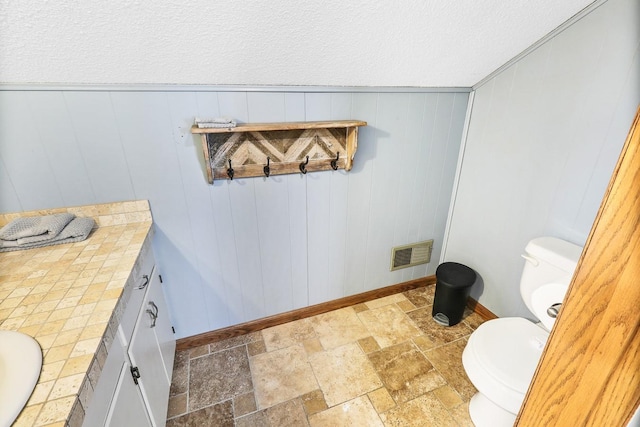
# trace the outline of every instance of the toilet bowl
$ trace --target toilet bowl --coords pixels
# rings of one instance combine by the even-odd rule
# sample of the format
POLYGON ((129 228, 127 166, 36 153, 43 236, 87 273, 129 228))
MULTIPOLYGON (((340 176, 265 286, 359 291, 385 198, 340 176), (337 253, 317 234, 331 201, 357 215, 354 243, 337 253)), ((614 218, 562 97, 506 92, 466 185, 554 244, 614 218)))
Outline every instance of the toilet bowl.
POLYGON ((562 302, 582 249, 578 246, 555 238, 544 237, 532 240, 527 246, 523 256, 526 260, 520 284, 521 294, 527 306, 540 322, 536 323, 522 317, 508 317, 491 320, 480 325, 470 336, 462 356, 463 365, 468 377, 479 392, 472 397, 469 406, 470 416, 476 427, 489 427, 512 426, 523 401, 555 319, 554 311, 546 311, 551 307, 562 302))
POLYGON ((478 391, 470 403, 469 409, 471 417, 477 427, 488 426, 513 425, 517 413, 522 403, 549 334, 543 328, 524 318, 511 317, 497 319, 484 323, 470 336, 462 357, 464 367, 470 380, 478 391))

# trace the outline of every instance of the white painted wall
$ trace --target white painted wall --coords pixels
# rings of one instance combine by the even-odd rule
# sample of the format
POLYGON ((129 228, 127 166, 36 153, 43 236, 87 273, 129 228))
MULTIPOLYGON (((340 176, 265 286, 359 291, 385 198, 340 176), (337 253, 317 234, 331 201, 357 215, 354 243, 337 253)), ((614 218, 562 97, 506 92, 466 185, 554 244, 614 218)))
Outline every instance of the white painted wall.
POLYGON ((484 280, 484 286, 473 290, 471 295, 499 316, 531 316, 520 298, 518 286, 523 262, 520 255, 529 239, 543 235, 557 236, 584 245, 640 100, 640 3, 636 0, 610 0, 476 89, 464 155, 444 259, 462 262, 477 270, 484 280))
POLYGON ((364 1, 322 0, 249 0, 240 2, 231 0, 175 2, 147 0, 55 0, 0 0, 0 83, 144 84, 287 85, 470 87, 590 3, 593 0, 479 0, 467 1, 411 0, 399 3, 387 0, 364 1))
POLYGON ((7 212, 135 199, 149 199, 157 231, 154 246, 177 335, 182 337, 433 274, 439 259, 469 93, 316 92, 204 91, 22 91, 0 91, 0 212, 7 212), (199 139, 188 132, 195 116, 229 116, 243 122, 361 119, 370 124, 360 130, 359 146, 352 172, 336 171, 215 182, 213 186, 207 185, 199 139), (431 238, 435 239, 432 264, 389 272, 391 247, 431 238))

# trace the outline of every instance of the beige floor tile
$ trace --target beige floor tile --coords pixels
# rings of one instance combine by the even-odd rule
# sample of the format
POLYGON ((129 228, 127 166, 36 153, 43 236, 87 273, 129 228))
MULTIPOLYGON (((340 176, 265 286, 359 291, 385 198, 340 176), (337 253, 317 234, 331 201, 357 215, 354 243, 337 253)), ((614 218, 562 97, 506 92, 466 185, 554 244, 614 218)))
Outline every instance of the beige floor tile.
POLYGON ((231 399, 227 401, 176 417, 166 422, 166 427, 204 426, 229 427, 234 427, 233 410, 231 399))
POLYGON ((291 322, 265 329, 261 332, 263 337, 267 351, 272 351, 294 345, 315 337, 315 332, 308 319, 303 319, 291 322))
POLYGON ((413 310, 416 308, 411 301, 407 300, 405 300, 397 303, 397 306, 402 310, 405 312, 408 312, 413 310))
POLYGON ((319 389, 303 395, 301 399, 307 415, 311 415, 322 411, 327 409, 328 407, 324 398, 323 392, 319 389))
POLYGON ((468 401, 464 403, 453 408, 449 410, 453 417, 457 422, 460 427, 474 427, 474 423, 472 421, 470 417, 469 410, 469 403, 468 401))
POLYGON ((360 313, 361 312, 369 309, 369 307, 364 303, 359 303, 361 304, 357 304, 351 307, 356 313, 360 313))
MULTIPOLYGON (((246 427, 333 426, 440 426, 458 425, 462 427, 473 426, 468 414, 468 400, 476 391, 467 378, 461 363, 461 356, 467 337, 483 320, 469 309, 459 326, 448 328, 433 323, 431 315, 435 286, 429 286, 267 329, 263 331, 235 337, 193 350, 181 351, 176 354, 167 427, 206 425, 246 427), (247 357, 249 368, 242 377, 248 380, 248 389, 220 393, 220 384, 238 385, 234 369, 238 364, 229 352, 247 357), (219 403, 211 403, 202 397, 217 389, 219 403), (216 363, 198 367, 198 362, 212 357, 220 359, 216 363), (200 389, 194 385, 189 382, 201 382, 200 389), (197 402, 203 400, 194 407, 186 402, 197 402)), ((46 336, 49 346, 55 342, 57 347, 72 336, 63 331, 46 336)), ((54 378, 59 374, 50 363, 43 370, 43 375, 54 378)), ((80 340, 94 337, 81 335, 80 340)))
POLYGON ((415 337, 412 340, 417 347, 422 351, 426 351, 431 349, 435 347, 435 345, 433 341, 428 337, 424 335, 419 335, 421 336, 415 337))
POLYGON ((253 412, 257 410, 257 407, 253 391, 242 395, 236 396, 233 399, 234 417, 239 417, 253 412))
POLYGON ((369 309, 373 309, 381 307, 386 305, 398 303, 408 299, 401 293, 395 294, 369 301, 365 303, 369 309))
POLYGON ((365 354, 380 350, 380 347, 378 343, 374 337, 367 337, 359 340, 358 339, 358 343, 362 349, 365 354))
POLYGON ((359 427, 384 427, 383 423, 369 400, 366 396, 361 396, 352 400, 326 410, 315 414, 308 417, 310 426, 313 427, 342 426, 359 427))
POLYGON ((410 343, 404 343, 369 354, 368 356, 382 381, 392 397, 398 403, 406 402, 445 384, 444 380, 422 353, 410 343))
POLYGON ((302 403, 300 399, 294 399, 272 407, 265 410, 266 418, 269 426, 274 427, 287 426, 308 427, 309 425, 302 403))
POLYGON ((443 427, 457 427, 457 423, 437 398, 430 393, 428 393, 394 408, 382 414, 381 417, 386 427, 424 426, 443 427))
POLYGON ((433 319, 431 312, 431 307, 427 308, 421 308, 408 313, 407 314, 422 331, 427 336, 433 341, 436 346, 442 345, 456 340, 460 338, 471 334, 472 330, 463 321, 453 326, 448 327, 437 324, 433 319))
POLYGON ((190 348, 188 352, 189 354, 189 358, 192 359, 209 354, 209 346, 210 345, 206 344, 191 349, 190 348))
POLYGON ((357 344, 351 343, 328 351, 316 353, 308 357, 319 384, 324 394, 327 405, 331 407, 381 387, 382 383, 368 359, 357 344))
POLYGON ((321 342, 317 338, 313 338, 303 342, 303 345, 306 351, 309 355, 319 352, 324 351, 324 349, 322 346, 321 342))
MULTIPOLYGON (((260 411, 251 414, 240 417, 235 419, 235 427, 270 427, 266 415, 265 411, 260 411)), ((193 424, 194 427, 197 425, 193 424)), ((169 425, 166 426, 169 427, 169 425)))
POLYGON ((382 349, 387 347, 407 341, 416 336, 421 335, 421 331, 415 327, 400 308, 394 304, 382 306, 378 308, 374 308, 358 314, 359 318, 375 339, 382 349))
POLYGON ((477 327, 481 324, 485 322, 485 320, 478 314, 474 312, 467 308, 464 313, 463 316, 463 322, 473 330, 477 329, 477 327))
POLYGON ((379 414, 388 410, 396 406, 395 402, 387 390, 383 387, 382 387, 369 393, 368 392, 368 397, 376 410, 379 414))
POLYGON ((362 323, 353 309, 349 307, 337 310, 312 317, 310 320, 318 338, 325 349, 332 349, 348 343, 356 341, 371 335, 362 323))
POLYGON ((190 360, 189 377, 189 410, 193 411, 207 406, 227 400, 250 391, 253 387, 249 362, 245 346, 239 346, 206 355, 190 360))
POLYGON ((433 395, 437 397, 444 406, 449 409, 459 405, 463 403, 463 401, 459 394, 448 385, 446 385, 441 387, 434 390, 433 395))
POLYGON ((466 375, 462 362, 462 353, 466 344, 466 339, 461 339, 446 345, 428 351, 424 353, 429 360, 436 368, 447 382, 461 397, 465 401, 470 399, 477 391, 466 375))
POLYGON ((169 398, 168 406, 167 419, 170 419, 187 413, 187 393, 176 395, 169 398))
POLYGON ((255 356, 255 355, 263 353, 267 351, 266 348, 265 344, 263 340, 261 340, 257 341, 251 342, 247 344, 247 351, 249 355, 250 356, 255 356))
POLYGON ((435 285, 428 285, 430 286, 422 287, 418 288, 407 291, 403 293, 406 298, 416 307, 430 306, 433 304, 435 292, 435 285))
POLYGON ((297 397, 319 388, 311 367, 307 359, 307 355, 302 345, 297 345, 261 354, 251 357, 251 370, 253 374, 256 399, 259 409, 264 409, 297 397))
POLYGON ((184 350, 175 352, 172 380, 170 391, 171 396, 188 392, 189 356, 189 350, 184 350))
POLYGON ((249 344, 249 343, 262 340, 261 332, 257 331, 259 332, 254 332, 244 335, 237 336, 213 343, 210 344, 210 352, 213 353, 218 351, 227 349, 243 345, 249 344))

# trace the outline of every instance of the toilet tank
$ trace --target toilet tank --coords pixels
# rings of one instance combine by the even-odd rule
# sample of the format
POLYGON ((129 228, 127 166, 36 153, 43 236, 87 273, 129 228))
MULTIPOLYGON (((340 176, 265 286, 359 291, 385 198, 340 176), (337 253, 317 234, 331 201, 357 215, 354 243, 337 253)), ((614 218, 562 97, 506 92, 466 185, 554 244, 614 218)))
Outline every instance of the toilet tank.
POLYGON ((525 261, 520 283, 520 290, 523 300, 529 309, 533 312, 531 301, 532 293, 541 286, 551 283, 569 284, 582 251, 582 247, 555 237, 539 237, 530 241, 525 248, 525 253, 522 255, 525 261))

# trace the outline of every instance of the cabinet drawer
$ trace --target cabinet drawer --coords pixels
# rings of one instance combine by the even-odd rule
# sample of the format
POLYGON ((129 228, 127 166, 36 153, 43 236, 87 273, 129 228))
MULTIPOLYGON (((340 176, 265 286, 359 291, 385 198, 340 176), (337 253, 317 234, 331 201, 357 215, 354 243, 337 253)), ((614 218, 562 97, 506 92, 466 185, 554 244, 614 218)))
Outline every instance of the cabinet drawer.
POLYGON ((143 249, 134 267, 131 278, 133 287, 130 297, 122 316, 118 330, 118 335, 123 347, 126 349, 129 345, 135 324, 150 281, 152 277, 155 261, 150 246, 146 246, 148 247, 143 249))

